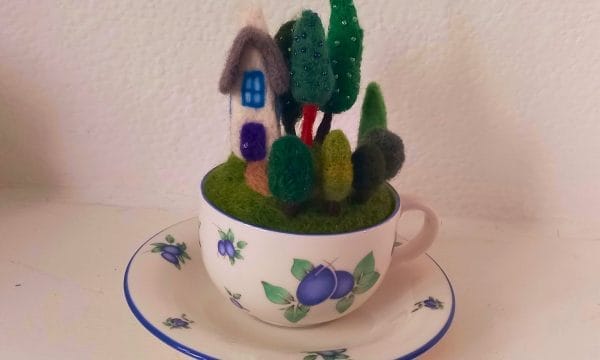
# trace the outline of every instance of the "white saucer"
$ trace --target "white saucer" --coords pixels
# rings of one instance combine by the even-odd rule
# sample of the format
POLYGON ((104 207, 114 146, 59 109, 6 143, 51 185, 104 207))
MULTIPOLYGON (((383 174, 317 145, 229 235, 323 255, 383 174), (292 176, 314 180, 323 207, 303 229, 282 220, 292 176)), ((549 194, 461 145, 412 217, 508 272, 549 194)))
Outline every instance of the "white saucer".
POLYGON ((452 322, 455 306, 454 293, 449 280, 437 263, 427 255, 406 264, 393 262, 380 288, 366 304, 347 316, 329 323, 307 328, 284 328, 266 324, 246 315, 241 296, 232 293, 230 301, 225 300, 210 281, 203 267, 200 251, 197 219, 191 219, 176 224, 160 232, 147 241, 135 252, 126 269, 124 280, 125 297, 134 315, 151 333, 170 346, 197 359, 294 359, 298 360, 377 359, 412 359, 434 346, 444 335, 452 322))

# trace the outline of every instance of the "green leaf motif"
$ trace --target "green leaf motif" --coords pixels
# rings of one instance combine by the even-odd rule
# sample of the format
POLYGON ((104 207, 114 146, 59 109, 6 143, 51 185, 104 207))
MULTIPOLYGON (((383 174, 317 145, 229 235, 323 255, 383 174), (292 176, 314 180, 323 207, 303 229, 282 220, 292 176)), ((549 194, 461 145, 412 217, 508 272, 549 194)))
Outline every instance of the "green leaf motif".
POLYGON ((220 229, 218 231, 220 239, 223 240, 227 239, 227 234, 220 229))
POLYGON ((262 281, 263 289, 264 287, 265 295, 267 296, 268 300, 275 304, 286 305, 291 303, 295 301, 294 297, 286 290, 280 287, 269 284, 268 282, 262 281))
POLYGON ((294 259, 293 262, 292 269, 291 267, 291 272, 295 278, 296 278, 300 281, 302 281, 306 275, 307 274, 311 271, 312 271, 314 267, 312 263, 306 260, 300 259, 294 259))
POLYGON ((181 256, 189 260, 191 260, 191 258, 185 251, 181 256))
POLYGON ((361 277, 365 274, 374 272, 375 265, 375 261, 372 250, 371 252, 362 259, 357 265, 355 269, 353 274, 355 279, 355 282, 358 283, 361 277))
POLYGON ((353 293, 339 300, 336 304, 336 309, 339 313, 343 313, 349 309, 353 303, 355 297, 353 293))
POLYGON ((234 294, 233 293, 232 297, 237 300, 241 299, 241 294, 236 294, 238 293, 234 294))
POLYGON ((150 251, 153 253, 157 253, 162 251, 163 249, 163 247, 161 246, 157 246, 155 247, 150 251))
POLYGON ((229 257, 229 258, 231 265, 234 265, 235 263, 235 258, 233 257, 229 257))
POLYGON ((356 287, 352 290, 356 294, 360 294, 364 293, 374 286, 374 285, 378 280, 380 276, 381 275, 377 272, 369 272, 371 273, 367 273, 360 277, 359 282, 358 280, 356 287))
POLYGON ((301 305, 295 306, 296 305, 292 305, 286 309, 284 313, 284 317, 289 321, 293 323, 296 323, 302 319, 306 316, 310 309, 311 308, 307 307, 301 305))
POLYGON ((237 259, 244 259, 239 250, 235 250, 234 257, 237 259))
POLYGON ((187 247, 185 243, 184 241, 183 243, 179 244, 178 245, 179 248, 183 251, 184 251, 188 248, 187 247))
POLYGON ((247 243, 248 242, 243 241, 239 241, 236 246, 240 249, 244 249, 246 247, 247 243))
POLYGON ((230 230, 232 229, 228 229, 227 235, 227 239, 228 239, 233 242, 234 240, 234 235, 232 231, 230 230))
POLYGON ((308 355, 303 358, 303 360, 316 360, 318 355, 316 354, 310 354, 312 355, 308 355))
POLYGON ((173 236, 169 234, 165 237, 165 240, 170 244, 174 243, 175 240, 173 236))
POLYGON ((344 354, 337 354, 335 358, 336 360, 339 359, 349 359, 350 357, 348 355, 344 354))

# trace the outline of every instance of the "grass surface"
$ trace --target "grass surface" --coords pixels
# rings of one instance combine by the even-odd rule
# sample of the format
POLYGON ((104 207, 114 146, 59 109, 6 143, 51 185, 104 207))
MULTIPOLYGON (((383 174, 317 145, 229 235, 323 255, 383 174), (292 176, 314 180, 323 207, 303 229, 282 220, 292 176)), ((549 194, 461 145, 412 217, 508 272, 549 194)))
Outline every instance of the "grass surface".
POLYGON ((340 216, 331 216, 326 213, 322 204, 316 201, 311 201, 305 204, 300 214, 293 218, 287 217, 280 209, 277 200, 271 197, 265 197, 255 192, 245 184, 244 179, 245 162, 233 155, 226 162, 218 166, 206 176, 203 186, 203 191, 207 200, 223 212, 246 223, 279 231, 310 234, 321 233, 336 233, 353 231, 369 227, 381 222, 389 216, 395 208, 395 198, 392 192, 387 186, 382 186, 365 204, 344 203, 340 216))

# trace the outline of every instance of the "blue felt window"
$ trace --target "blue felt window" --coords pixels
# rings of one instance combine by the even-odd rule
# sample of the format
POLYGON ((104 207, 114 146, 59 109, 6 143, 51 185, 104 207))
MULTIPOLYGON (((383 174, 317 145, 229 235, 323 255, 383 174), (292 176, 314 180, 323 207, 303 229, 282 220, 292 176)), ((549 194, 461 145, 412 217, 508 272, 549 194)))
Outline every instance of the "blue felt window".
POLYGON ((265 103, 265 80, 263 72, 257 70, 255 71, 245 71, 244 76, 241 92, 242 104, 244 106, 258 109, 264 107, 265 103))

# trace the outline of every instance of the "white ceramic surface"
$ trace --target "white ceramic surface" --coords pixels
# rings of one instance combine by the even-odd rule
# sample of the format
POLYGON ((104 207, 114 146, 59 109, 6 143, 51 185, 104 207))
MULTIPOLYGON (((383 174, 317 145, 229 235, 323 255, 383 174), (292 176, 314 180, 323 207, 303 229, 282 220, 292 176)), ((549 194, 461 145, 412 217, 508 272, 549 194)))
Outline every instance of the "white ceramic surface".
POLYGON ((378 289, 392 260, 401 261, 414 258, 423 253, 431 245, 437 234, 439 220, 430 208, 408 195, 402 195, 402 201, 390 186, 395 196, 396 208, 391 215, 382 222, 369 228, 346 233, 310 235, 280 232, 249 225, 222 212, 215 207, 202 195, 199 218, 203 261, 209 276, 225 298, 229 298, 231 291, 243 295, 245 312, 264 321, 278 325, 295 327, 312 325, 340 318, 359 308, 378 289), (418 210, 424 212, 425 218, 421 232, 414 238, 398 247, 396 240, 396 227, 402 213, 411 210, 418 210))
POLYGON ((136 251, 126 270, 124 286, 128 304, 139 321, 153 334, 172 347, 197 359, 296 359, 300 360, 369 359, 412 359, 432 347, 447 331, 454 314, 454 294, 448 279, 439 266, 429 256, 422 256, 409 263, 393 263, 379 291, 362 307, 348 316, 326 324, 305 328, 287 328, 270 325, 240 313, 239 307, 245 307, 245 296, 240 296, 231 288, 231 301, 224 299, 215 288, 204 271, 197 230, 198 224, 195 218, 169 227, 148 240, 136 251), (161 251, 152 251, 170 242, 182 248, 185 243, 185 253, 190 257, 178 267, 161 256, 161 251))

